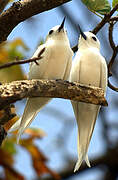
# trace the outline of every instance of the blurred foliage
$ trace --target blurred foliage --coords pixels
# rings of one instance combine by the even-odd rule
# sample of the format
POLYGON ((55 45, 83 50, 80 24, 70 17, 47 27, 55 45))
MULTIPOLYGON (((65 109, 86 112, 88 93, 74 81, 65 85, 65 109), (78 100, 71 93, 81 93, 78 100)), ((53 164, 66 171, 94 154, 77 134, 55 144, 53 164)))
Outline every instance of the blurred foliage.
MULTIPOLYGON (((14 61, 19 59, 21 59, 19 60, 24 59, 24 55, 27 50, 28 52, 28 49, 26 45, 24 43, 20 38, 18 38, 10 42, 5 42, 1 44, 0 45, 0 64, 6 63, 12 61, 14 61)), ((4 69, 0 71, 0 81, 1 83, 10 82, 14 80, 19 80, 26 79, 26 78, 23 71, 22 72, 21 66, 17 66, 19 65, 12 67, 4 69)))
MULTIPOLYGON (((2 168, 3 177, 0 177, 1 180, 25 180, 24 176, 17 171, 14 167, 15 167, 15 163, 14 159, 16 154, 18 154, 17 147, 20 147, 26 150, 30 155, 32 162, 32 167, 35 171, 37 177, 47 174, 51 175, 56 180, 60 179, 59 175, 50 169, 48 168, 46 164, 48 160, 40 150, 35 144, 35 140, 43 138, 46 134, 41 129, 37 129, 29 128, 24 132, 26 136, 20 140, 19 145, 16 146, 16 137, 17 131, 13 132, 3 143, 2 147, 0 149, 0 165, 2 168)), ((0 64, 6 63, 12 61, 25 58, 24 54, 28 51, 28 48, 20 38, 18 38, 10 42, 5 42, 1 44, 0 45, 0 64)), ((10 82, 14 80, 19 80, 27 78, 21 68, 21 66, 17 65, 18 66, 11 67, 6 69, 0 70, 0 82, 4 83, 6 82, 10 82)), ((104 15, 110 12, 111 8, 109 2, 106 0, 81 0, 87 7, 90 11, 104 15)), ((5 130, 8 131, 11 126, 20 118, 16 114, 16 116, 8 121, 4 126, 5 130)), ((61 137, 65 131, 66 131, 70 132, 72 131, 67 129, 67 121, 65 121, 66 126, 64 126, 64 130, 61 131, 61 137)), ((0 111, 0 118, 2 118, 5 114, 4 110, 0 111)), ((113 8, 118 2, 118 0, 113 0, 112 3, 113 8)), ((15 113, 16 112, 15 108, 11 108, 11 113, 15 113)), ((65 136, 65 133, 62 139, 64 142, 64 146, 66 144, 64 140, 65 136)), ((14 0, 9 0, 10 3, 14 0)), ((43 43, 43 39, 40 43, 41 44, 43 43)), ((101 120, 104 120, 103 116, 101 120)), ((60 144, 58 149, 60 149, 61 145, 60 147, 60 144)), ((65 151, 65 154, 67 154, 67 151, 65 151)), ((67 139, 68 137, 70 135, 67 135, 67 139)), ((105 123, 105 127, 106 129, 106 125, 105 123)), ((56 116, 59 117, 59 115, 56 116)))
MULTIPOLYGON (((112 7, 115 7, 116 4, 118 4, 118 0, 113 0, 112 3, 112 7)), ((118 10, 117 9, 117 11, 118 11, 118 10)))
POLYGON ((100 13, 98 14, 104 15, 110 12, 111 8, 109 3, 108 0, 93 0, 95 1, 87 0, 82 0, 83 3, 87 6, 90 11, 100 13))
MULTIPOLYGON (((57 180, 61 179, 60 178, 59 175, 47 167, 46 163, 48 160, 34 143, 35 139, 39 139, 44 137, 45 135, 45 133, 40 129, 29 128, 24 132, 27 136, 27 138, 22 138, 20 141, 18 147, 19 145, 22 149, 23 148, 28 151, 31 157, 32 163, 32 165, 35 171, 37 176, 39 177, 45 174, 49 174, 54 178, 57 180)), ((14 157, 18 152, 17 153, 16 142, 16 135, 15 137, 16 132, 12 132, 10 137, 6 138, 1 148, 0 149, 0 165, 3 169, 4 178, 3 176, 2 180, 24 180, 26 180, 25 179, 22 174, 19 173, 14 167, 14 157)))

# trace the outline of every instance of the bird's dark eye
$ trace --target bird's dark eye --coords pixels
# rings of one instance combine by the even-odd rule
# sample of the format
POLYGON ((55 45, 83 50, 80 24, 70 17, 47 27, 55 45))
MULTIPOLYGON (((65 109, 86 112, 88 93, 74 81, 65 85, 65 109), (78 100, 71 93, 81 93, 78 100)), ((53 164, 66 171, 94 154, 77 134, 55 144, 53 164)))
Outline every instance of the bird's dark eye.
POLYGON ((49 35, 53 33, 53 30, 50 30, 49 33, 49 35))
POLYGON ((97 41, 96 37, 93 36, 92 39, 95 41, 97 41))

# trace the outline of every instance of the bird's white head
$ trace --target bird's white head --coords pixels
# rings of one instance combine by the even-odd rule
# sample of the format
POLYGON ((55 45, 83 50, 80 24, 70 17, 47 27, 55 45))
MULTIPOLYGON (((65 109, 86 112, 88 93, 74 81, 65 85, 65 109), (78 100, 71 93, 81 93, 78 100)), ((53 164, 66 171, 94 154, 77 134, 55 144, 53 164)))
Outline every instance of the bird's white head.
POLYGON ((58 25, 52 28, 49 32, 46 38, 46 41, 48 41, 52 40, 50 41, 55 40, 53 41, 58 40, 62 40, 66 41, 67 40, 68 42, 67 33, 67 32, 64 27, 65 20, 65 16, 61 24, 62 25, 58 25))
POLYGON ((81 28, 80 27, 79 25, 80 36, 78 44, 78 48, 84 48, 82 49, 89 48, 97 48, 99 51, 100 47, 100 43, 97 37, 91 32, 83 32, 81 28))

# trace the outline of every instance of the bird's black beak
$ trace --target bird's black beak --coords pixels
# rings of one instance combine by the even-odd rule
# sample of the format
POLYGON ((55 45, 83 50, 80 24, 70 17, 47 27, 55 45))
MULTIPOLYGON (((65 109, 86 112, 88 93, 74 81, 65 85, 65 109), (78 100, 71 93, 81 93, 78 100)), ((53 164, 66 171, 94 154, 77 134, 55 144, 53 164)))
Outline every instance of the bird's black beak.
POLYGON ((61 24, 58 29, 58 32, 60 32, 62 28, 63 29, 64 28, 65 18, 66 18, 65 16, 61 24))
POLYGON ((82 30, 79 25, 78 25, 81 36, 82 36, 86 41, 87 37, 82 30))

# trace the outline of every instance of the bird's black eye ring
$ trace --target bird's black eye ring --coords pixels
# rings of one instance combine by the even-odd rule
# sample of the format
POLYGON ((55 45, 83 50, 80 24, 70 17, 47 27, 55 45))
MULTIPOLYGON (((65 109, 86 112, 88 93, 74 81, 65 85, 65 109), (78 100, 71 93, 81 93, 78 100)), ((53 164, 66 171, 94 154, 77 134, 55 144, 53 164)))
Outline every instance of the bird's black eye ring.
POLYGON ((92 39, 95 41, 97 41, 96 37, 93 36, 92 39))
POLYGON ((50 30, 49 33, 49 35, 53 33, 53 30, 50 30))

